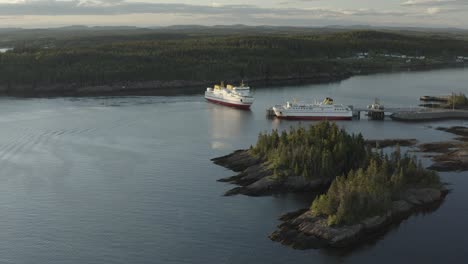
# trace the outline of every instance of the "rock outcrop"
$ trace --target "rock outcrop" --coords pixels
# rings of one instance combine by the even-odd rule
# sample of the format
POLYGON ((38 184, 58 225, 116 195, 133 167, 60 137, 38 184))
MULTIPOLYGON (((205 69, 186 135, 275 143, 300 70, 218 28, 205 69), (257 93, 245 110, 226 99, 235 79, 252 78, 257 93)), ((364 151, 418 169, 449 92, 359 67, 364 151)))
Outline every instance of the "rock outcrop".
POLYGON ((396 145, 407 147, 413 146, 417 144, 419 142, 415 139, 384 139, 382 140, 366 140, 365 143, 371 147, 387 148, 385 147, 398 146, 396 145))
POLYGON ((453 141, 426 143, 418 146, 420 152, 431 153, 429 157, 431 157, 433 162, 429 169, 437 171, 468 171, 468 128, 459 126, 454 127, 446 128, 440 127, 436 130, 444 131, 458 136, 460 136, 453 141))
POLYGON ((238 194, 242 194, 250 196, 258 196, 267 195, 275 193, 294 192, 313 191, 322 190, 330 184, 332 179, 315 178, 309 179, 299 176, 293 176, 281 177, 275 176, 273 171, 270 169, 268 164, 250 154, 248 150, 239 150, 229 155, 213 159, 212 160, 214 163, 240 173, 239 174, 228 178, 221 179, 218 181, 232 183, 240 186, 227 191, 224 195, 229 196, 238 194))
POLYGON ((311 210, 303 210, 287 214, 279 219, 284 222, 279 225, 277 230, 270 235, 270 239, 297 249, 303 249, 329 247, 341 248, 354 246, 371 238, 378 234, 387 230, 389 226, 400 222, 412 214, 431 207, 438 207, 443 200, 448 191, 444 186, 440 189, 425 188, 423 189, 410 189, 403 193, 397 200, 393 201, 392 208, 384 214, 368 218, 354 225, 328 226, 326 217, 319 217, 312 215, 311 210))

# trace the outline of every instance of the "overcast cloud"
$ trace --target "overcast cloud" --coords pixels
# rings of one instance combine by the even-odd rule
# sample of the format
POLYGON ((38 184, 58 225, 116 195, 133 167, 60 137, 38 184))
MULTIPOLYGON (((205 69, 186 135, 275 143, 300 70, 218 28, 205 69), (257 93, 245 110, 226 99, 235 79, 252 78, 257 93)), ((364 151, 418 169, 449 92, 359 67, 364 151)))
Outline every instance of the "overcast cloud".
POLYGON ((358 0, 354 1, 340 0, 294 0, 268 1, 264 0, 236 1, 221 0, 216 2, 208 1, 175 0, 168 3, 157 1, 138 2, 134 0, 71 0, 67 1, 53 0, 26 0, 22 1, 8 0, 0 0, 0 27, 14 26, 33 27, 59 26, 72 24, 95 25, 126 25, 149 26, 184 24, 200 24, 204 25, 227 24, 238 24, 257 25, 261 24, 299 26, 321 26, 329 24, 338 24, 345 25, 358 24, 396 26, 460 27, 468 27, 468 0, 358 0))

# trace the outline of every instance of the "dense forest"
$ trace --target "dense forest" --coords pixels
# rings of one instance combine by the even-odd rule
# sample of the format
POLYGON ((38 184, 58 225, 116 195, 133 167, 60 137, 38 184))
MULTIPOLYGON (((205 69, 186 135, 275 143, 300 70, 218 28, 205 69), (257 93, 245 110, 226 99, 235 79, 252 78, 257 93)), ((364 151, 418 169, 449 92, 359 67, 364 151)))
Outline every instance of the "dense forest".
POLYGON ((131 86, 131 82, 166 81, 183 80, 187 81, 210 82, 221 80, 239 80, 271 82, 277 79, 316 80, 344 78, 354 73, 364 73, 410 67, 420 68, 453 64, 455 56, 468 56, 468 40, 437 35, 414 35, 375 31, 303 32, 296 30, 287 33, 286 29, 279 32, 269 32, 262 34, 246 31, 222 34, 210 34, 206 33, 190 34, 185 31, 161 31, 124 29, 114 34, 104 31, 73 35, 62 32, 61 35, 41 35, 30 32, 31 38, 25 33, 15 35, 8 31, 0 34, 5 36, 0 44, 14 49, 0 54, 0 89, 8 91, 20 86, 24 89, 33 91, 41 87, 60 84, 77 87, 107 85, 117 83, 131 86), (425 60, 419 59, 408 60, 383 55, 425 56, 425 60), (357 53, 366 53, 365 57, 357 57, 357 53))
POLYGON ((399 195, 404 191, 409 188, 440 187, 441 183, 439 177, 435 172, 426 170, 414 157, 404 156, 402 158, 398 149, 389 157, 374 156, 367 167, 360 168, 356 171, 352 170, 345 176, 337 177, 333 182, 327 193, 318 197, 313 203, 311 207, 312 213, 317 216, 328 216, 328 225, 355 224, 369 217, 380 215, 388 211, 392 206, 392 201, 397 200, 399 195))
POLYGON ((436 173, 426 170, 416 158, 401 154, 399 147, 389 156, 380 151, 367 147, 361 134, 356 135, 347 133, 344 129, 339 129, 336 124, 328 122, 321 122, 306 128, 291 128, 288 133, 284 131, 280 134, 275 130, 269 134, 260 134, 256 145, 251 147, 250 151, 254 155, 266 161, 273 169, 276 177, 302 176, 310 179, 319 178, 325 178, 334 179, 328 192, 315 200, 310 208, 315 216, 328 216, 328 225, 354 224, 368 217, 374 216, 387 211, 398 194, 409 188, 434 187, 441 187, 440 179, 436 173))
POLYGON ((269 134, 261 133, 258 138, 257 144, 250 149, 251 153, 256 156, 267 161, 275 172, 275 175, 280 177, 292 175, 297 176, 301 175, 307 178, 334 178, 334 177, 366 165, 373 153, 366 145, 362 135, 351 135, 344 130, 339 128, 335 123, 325 122, 321 122, 308 128, 301 127, 295 128, 291 127, 288 132, 283 131, 280 135, 276 129, 269 134))

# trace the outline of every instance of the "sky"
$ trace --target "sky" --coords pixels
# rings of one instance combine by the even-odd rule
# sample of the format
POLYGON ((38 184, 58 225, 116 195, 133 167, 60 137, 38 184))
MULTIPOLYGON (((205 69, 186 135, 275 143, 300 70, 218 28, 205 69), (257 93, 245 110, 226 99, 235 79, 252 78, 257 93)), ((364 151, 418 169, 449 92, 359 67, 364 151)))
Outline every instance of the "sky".
POLYGON ((454 27, 468 29, 468 0, 213 0, 97 0, 0 0, 0 28, 13 27, 35 28, 56 27, 73 25, 102 26, 136 26, 145 27, 196 24, 201 25, 231 25, 235 24, 258 25, 318 27, 332 25, 355 25, 413 27, 433 27, 437 28, 454 27))

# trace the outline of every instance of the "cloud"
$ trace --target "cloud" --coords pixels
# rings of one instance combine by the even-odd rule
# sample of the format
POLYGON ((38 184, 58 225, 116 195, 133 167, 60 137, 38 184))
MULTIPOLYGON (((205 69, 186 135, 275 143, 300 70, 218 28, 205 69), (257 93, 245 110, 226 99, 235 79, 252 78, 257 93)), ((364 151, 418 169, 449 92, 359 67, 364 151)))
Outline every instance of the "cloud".
POLYGON ((468 5, 468 1, 466 0, 408 0, 404 2, 400 5, 407 6, 464 6, 468 5))
MULTIPOLYGON (((350 9, 326 7, 314 8, 293 8, 288 6, 278 7, 261 7, 254 5, 225 4, 225 1, 215 0, 205 5, 194 5, 178 3, 135 2, 135 0, 18 0, 22 2, 12 3, 0 3, 0 17, 23 17, 23 21, 19 18, 10 20, 10 25, 20 24, 25 25, 27 19, 47 24, 47 20, 53 21, 58 24, 62 21, 67 24, 97 24, 101 21, 106 24, 150 25, 191 23, 208 25, 219 24, 279 25, 302 26, 344 25, 357 24, 388 25, 413 25, 423 26, 444 24, 454 26, 468 24, 464 13, 459 14, 459 18, 452 16, 444 21, 438 20, 443 13, 452 12, 464 12, 462 8, 457 8, 447 5, 462 2, 458 0, 408 0, 400 3, 407 8, 400 7, 396 10, 374 9, 350 9), (434 6, 434 3, 438 3, 443 6, 434 6), (433 17, 428 21, 429 16, 433 17)), ((316 2, 319 0, 285 0, 287 1, 316 2)))
POLYGON ((422 7, 422 12, 421 16, 428 15, 434 16, 452 13, 468 13, 468 0, 408 0, 400 4, 403 6, 413 8, 418 8, 421 10, 422 7))
MULTIPOLYGON (((418 15, 422 17, 428 15, 433 17, 440 16, 447 14, 453 14, 458 13, 466 15, 468 14, 468 0, 407 0, 401 3, 402 6, 410 8, 414 10, 416 9, 422 12, 418 15)), ((449 19, 455 19, 454 17, 449 19)))
POLYGON ((441 12, 441 9, 437 7, 429 7, 431 8, 427 8, 427 13, 433 15, 441 12))
POLYGON ((139 2, 128 2, 124 0, 74 0, 68 1, 46 0, 27 0, 20 3, 14 3, 0 4, 0 15, 47 15, 51 16, 62 15, 107 15, 149 13, 156 14, 160 13, 169 14, 192 14, 213 15, 226 14, 243 16, 247 16, 263 14, 275 15, 279 16, 330 17, 363 16, 384 16, 407 15, 403 12, 389 12, 366 9, 347 10, 316 8, 263 8, 252 5, 225 5, 214 2, 209 6, 199 5, 178 4, 139 2))

